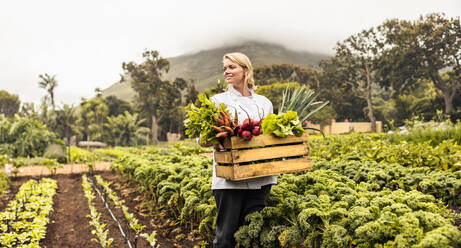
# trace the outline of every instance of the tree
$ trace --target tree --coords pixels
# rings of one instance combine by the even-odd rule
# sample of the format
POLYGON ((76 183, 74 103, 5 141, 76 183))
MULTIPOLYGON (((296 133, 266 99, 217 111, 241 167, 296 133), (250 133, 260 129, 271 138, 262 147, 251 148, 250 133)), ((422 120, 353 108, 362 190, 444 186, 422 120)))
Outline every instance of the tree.
POLYGON ((44 89, 48 92, 51 102, 51 104, 53 108, 53 110, 55 110, 54 91, 55 89, 58 85, 58 83, 55 77, 55 75, 51 76, 46 73, 44 75, 40 74, 39 77, 41 79, 39 82, 39 87, 44 89))
POLYGON ((184 96, 185 100, 185 105, 189 104, 190 103, 194 103, 197 101, 199 92, 196 88, 194 79, 190 79, 190 82, 188 83, 187 90, 184 96))
POLYGON ((70 161, 70 139, 73 134, 74 134, 77 120, 76 109, 73 105, 64 104, 63 108, 61 109, 56 111, 56 122, 58 129, 58 133, 61 133, 61 137, 65 137, 67 148, 67 161, 70 161))
MULTIPOLYGON (((162 80, 162 75, 168 72, 169 68, 169 64, 168 60, 161 57, 157 51, 145 51, 142 56, 145 61, 140 64, 134 62, 122 63, 122 69, 132 78, 131 85, 136 93, 135 100, 136 107, 140 110, 141 114, 149 118, 151 127, 153 142, 157 142, 159 133, 159 121, 168 118, 169 114, 174 107, 181 105, 182 101, 181 92, 186 86, 184 79, 177 79, 172 83, 167 80, 162 80)), ((164 135, 169 127, 163 126, 161 131, 164 135)), ((166 126, 168 123, 163 122, 166 126)))
POLYGON ((49 145, 57 142, 55 133, 51 132, 48 128, 39 121, 17 115, 12 118, 7 118, 0 114, 0 154, 7 154, 14 157, 19 156, 26 157, 33 156, 31 157, 41 156, 49 145))
POLYGON ((145 141, 143 134, 147 128, 141 126, 145 119, 139 119, 139 115, 136 113, 131 115, 127 110, 124 113, 117 116, 111 116, 107 117, 107 122, 105 126, 110 138, 109 139, 109 143, 112 145, 120 145, 124 146, 131 145, 138 145, 138 142, 141 140, 145 141))
POLYGON ((336 48, 336 53, 335 57, 342 68, 340 68, 343 79, 345 84, 351 84, 351 89, 361 92, 360 95, 364 96, 367 102, 368 113, 368 117, 371 122, 373 131, 376 131, 376 118, 374 113, 374 109, 372 97, 372 87, 376 82, 375 75, 377 70, 379 69, 381 56, 384 46, 381 36, 374 27, 351 36, 342 42, 338 42, 336 48))
POLYGON ((52 130, 56 129, 56 114, 55 110, 51 108, 51 110, 49 107, 50 103, 50 99, 48 96, 44 96, 42 99, 40 106, 39 113, 38 112, 39 120, 52 130))
POLYGON ((103 133, 104 124, 108 113, 108 108, 104 101, 101 97, 95 97, 89 100, 82 98, 82 103, 81 101, 80 106, 78 122, 81 128, 80 132, 82 133, 85 140, 96 140, 101 138, 103 133))
POLYGON ((18 95, 8 93, 8 92, 4 90, 0 90, 0 114, 4 114, 5 116, 10 117, 14 116, 14 114, 18 112, 20 104, 20 101, 18 95))
POLYGON ((204 90, 204 94, 208 96, 209 97, 213 96, 213 95, 221 93, 225 91, 227 86, 227 83, 223 81, 219 80, 218 80, 217 84, 213 87, 208 88, 204 90))
POLYGON ((282 101, 282 95, 288 86, 291 91, 294 89, 298 89, 301 87, 299 83, 295 82, 288 82, 284 83, 272 83, 274 84, 260 86, 255 92, 255 93, 260 94, 266 97, 271 101, 273 105, 273 109, 274 113, 278 113, 278 109, 280 104, 282 101))
POLYGON ((34 119, 39 119, 39 114, 35 107, 35 104, 32 102, 26 102, 22 104, 21 109, 19 114, 22 116, 27 117, 34 119))
POLYGON ((108 116, 117 116, 124 113, 126 111, 130 112, 131 114, 133 111, 133 109, 130 103, 113 95, 111 95, 104 98, 104 101, 108 107, 108 116))
POLYGON ((162 114, 159 119, 159 123, 160 131, 161 138, 165 140, 167 132, 174 132, 179 133, 183 131, 183 122, 185 115, 184 111, 182 107, 183 102, 182 99, 182 91, 187 87, 188 83, 184 79, 180 78, 176 78, 173 83, 169 84, 165 88, 165 94, 164 96, 165 100, 163 105, 160 105, 160 110, 162 114))
POLYGON ((443 14, 437 13, 433 13, 426 16, 421 16, 417 21, 410 21, 395 19, 389 20, 379 27, 385 35, 387 47, 379 74, 383 79, 383 85, 390 87, 401 93, 405 89, 418 85, 419 79, 427 78, 431 80, 436 88, 442 92, 445 105, 445 113, 449 113, 454 109, 453 102, 457 92, 461 85, 461 29, 459 17, 455 18, 448 18, 443 14), (447 71, 452 75, 444 79, 440 73, 447 71))
POLYGON ((319 99, 330 101, 330 106, 333 108, 337 115, 336 117, 340 119, 352 119, 358 121, 365 120, 368 118, 364 114, 363 109, 367 107, 367 102, 363 97, 361 92, 354 89, 356 87, 354 84, 346 83, 343 71, 346 70, 336 57, 332 57, 321 61, 320 60, 319 66, 321 70, 318 77, 318 80, 321 86, 318 90, 319 95, 319 99))
POLYGON ((254 68, 254 77, 256 85, 266 85, 275 83, 280 82, 298 82, 302 85, 308 85, 311 87, 317 85, 318 81, 316 79, 317 71, 308 67, 302 67, 302 66, 284 63, 279 64, 271 64, 258 67, 254 68))
POLYGON ((98 87, 94 89, 94 93, 95 92, 97 97, 101 97, 102 95, 102 89, 98 87))

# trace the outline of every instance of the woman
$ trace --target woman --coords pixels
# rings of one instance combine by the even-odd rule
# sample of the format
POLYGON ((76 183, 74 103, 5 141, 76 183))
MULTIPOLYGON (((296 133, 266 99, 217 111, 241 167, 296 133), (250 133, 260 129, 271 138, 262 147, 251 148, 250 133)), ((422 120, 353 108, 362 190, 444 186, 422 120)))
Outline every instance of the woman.
MULTIPOLYGON (((271 187, 272 185, 277 183, 275 176, 271 176, 239 181, 232 181, 224 178, 216 177, 215 164, 214 160, 212 183, 212 188, 217 207, 216 235, 213 244, 213 248, 235 247, 236 243, 234 234, 243 223, 245 216, 253 212, 262 210, 267 205, 271 187)), ((210 99, 217 105, 224 103, 232 114, 237 110, 240 124, 248 117, 246 112, 248 112, 250 119, 259 120, 266 115, 273 112, 273 107, 271 102, 266 97, 254 93, 255 86, 253 76, 253 69, 250 61, 248 57, 241 53, 230 53, 223 56, 223 69, 224 77, 228 84, 228 88, 226 92, 214 96, 210 99)), ((215 150, 222 149, 222 145, 215 145, 215 150)))

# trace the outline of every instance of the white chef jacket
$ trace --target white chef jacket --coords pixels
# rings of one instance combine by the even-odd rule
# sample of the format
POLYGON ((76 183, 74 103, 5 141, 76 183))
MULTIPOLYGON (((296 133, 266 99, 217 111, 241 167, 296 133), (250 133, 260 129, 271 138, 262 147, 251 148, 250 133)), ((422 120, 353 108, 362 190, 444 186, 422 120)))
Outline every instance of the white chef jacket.
MULTIPOLYGON (((217 106, 222 102, 226 105, 229 112, 233 118, 236 108, 238 114, 239 124, 242 124, 245 119, 248 118, 247 114, 242 109, 242 108, 247 111, 251 119, 256 120, 260 120, 260 118, 264 117, 273 112, 273 106, 270 100, 263 96, 257 94, 252 90, 250 90, 251 96, 246 97, 236 90, 232 88, 230 90, 213 96, 211 99, 217 106)), ((212 189, 259 189, 263 186, 269 184, 277 184, 276 176, 269 176, 257 178, 238 181, 232 181, 216 176, 216 172, 215 152, 213 149, 213 166, 212 189)))

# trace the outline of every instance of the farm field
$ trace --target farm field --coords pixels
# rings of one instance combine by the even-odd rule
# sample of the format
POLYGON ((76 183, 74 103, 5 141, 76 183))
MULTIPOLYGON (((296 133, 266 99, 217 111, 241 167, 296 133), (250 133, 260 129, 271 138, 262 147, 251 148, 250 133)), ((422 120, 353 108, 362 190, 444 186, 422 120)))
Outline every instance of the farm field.
POLYGON ((0 62, 5 68, 0 75, 0 248, 59 248, 64 247, 115 248, 205 248, 234 246, 238 248, 461 248, 461 48, 461 21, 458 1, 387 1, 377 6, 364 1, 307 2, 294 5, 277 1, 240 5, 178 3, 174 1, 140 1, 135 4, 123 0, 73 5, 42 1, 27 9, 11 0, 0 9, 9 14, 0 17, 6 28, 0 43, 0 62), (230 10, 223 23, 215 20, 230 10), (253 21, 248 25, 234 25, 247 19, 253 21), (260 187, 261 191, 239 189, 260 187))
MULTIPOLYGON (((312 171, 278 176, 278 185, 272 187, 269 206, 262 211, 248 216, 246 225, 242 226, 235 236, 241 247, 460 247, 461 243, 461 146, 452 140, 442 140, 435 143, 394 140, 383 134, 330 135, 325 138, 314 136, 310 139, 312 171)), ((209 149, 199 147, 190 141, 154 147, 99 149, 93 156, 113 156, 109 170, 95 171, 96 177, 87 175, 109 203, 114 215, 131 241, 131 248, 136 243, 137 247, 151 247, 143 234, 150 235, 155 230, 158 247, 209 247, 213 237, 216 209, 211 189, 212 160, 209 149), (116 207, 117 203, 124 205, 126 213, 116 207), (131 213, 134 221, 124 221, 131 213), (104 191, 107 186, 111 192, 104 191)), ((57 181, 57 191, 53 198, 53 210, 50 214, 45 237, 40 243, 40 247, 128 247, 116 224, 89 180, 86 187, 93 190, 91 203, 97 213, 94 218, 88 218, 90 211, 88 196, 83 186, 85 180, 82 173, 46 175, 57 181), (95 220, 106 225, 98 229, 90 221, 95 220)), ((20 187, 34 176, 19 176, 10 180, 10 190, 2 196, 0 211, 5 211, 7 203, 15 197, 20 187)))
MULTIPOLYGON (((90 240, 97 237, 92 234, 87 216, 90 212, 82 187, 82 173, 75 173, 73 174, 61 174, 48 177, 57 181, 58 189, 53 199, 53 210, 49 216, 50 220, 47 226, 46 235, 45 239, 41 240, 40 247, 44 248, 61 247, 102 247, 96 242, 90 240)), ((157 231, 157 244, 161 247, 193 247, 196 242, 194 238, 187 239, 188 233, 183 232, 181 226, 175 221, 171 221, 167 218, 168 214, 159 208, 157 215, 151 215, 147 206, 142 205, 142 195, 138 194, 133 186, 127 185, 119 189, 117 187, 111 186, 120 198, 125 199, 125 205, 134 213, 140 224, 145 226, 144 232, 152 233, 153 229, 157 231), (184 238, 176 238, 181 234, 184 238)), ((100 222, 105 223, 110 237, 114 239, 110 247, 128 247, 117 226, 107 211, 101 199, 97 196, 93 201, 96 208, 101 215, 100 222)), ((1 197, 0 208, 0 212, 5 209, 8 202, 14 199, 19 187, 31 179, 38 178, 31 176, 24 176, 11 179, 10 190, 1 197)), ((96 174, 101 175, 103 179, 113 183, 117 186, 119 185, 118 180, 116 175, 108 171, 97 171, 96 174)), ((137 247, 151 247, 145 239, 139 238, 138 240, 137 247)), ((120 220, 124 219, 122 213, 113 210, 114 214, 120 220)))

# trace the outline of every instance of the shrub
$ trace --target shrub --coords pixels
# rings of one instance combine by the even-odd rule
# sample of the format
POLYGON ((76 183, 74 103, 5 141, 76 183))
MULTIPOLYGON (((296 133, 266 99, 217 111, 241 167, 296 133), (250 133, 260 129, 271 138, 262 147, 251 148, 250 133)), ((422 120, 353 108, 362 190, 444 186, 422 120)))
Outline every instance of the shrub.
POLYGON ((65 151, 61 145, 57 144, 52 144, 47 147, 44 153, 44 157, 47 158, 51 159, 55 159, 60 163, 65 163, 67 160, 65 151))
POLYGON ((60 165, 55 159, 43 159, 41 162, 41 164, 48 168, 53 176, 54 174, 55 176, 56 172, 57 168, 61 168, 63 167, 61 163, 60 165))
POLYGON ((22 156, 23 157, 33 157, 42 155, 49 144, 56 143, 57 141, 56 135, 47 128, 44 124, 37 120, 31 118, 15 115, 14 118, 7 118, 3 115, 0 115, 0 152, 10 155, 12 157, 22 156))

